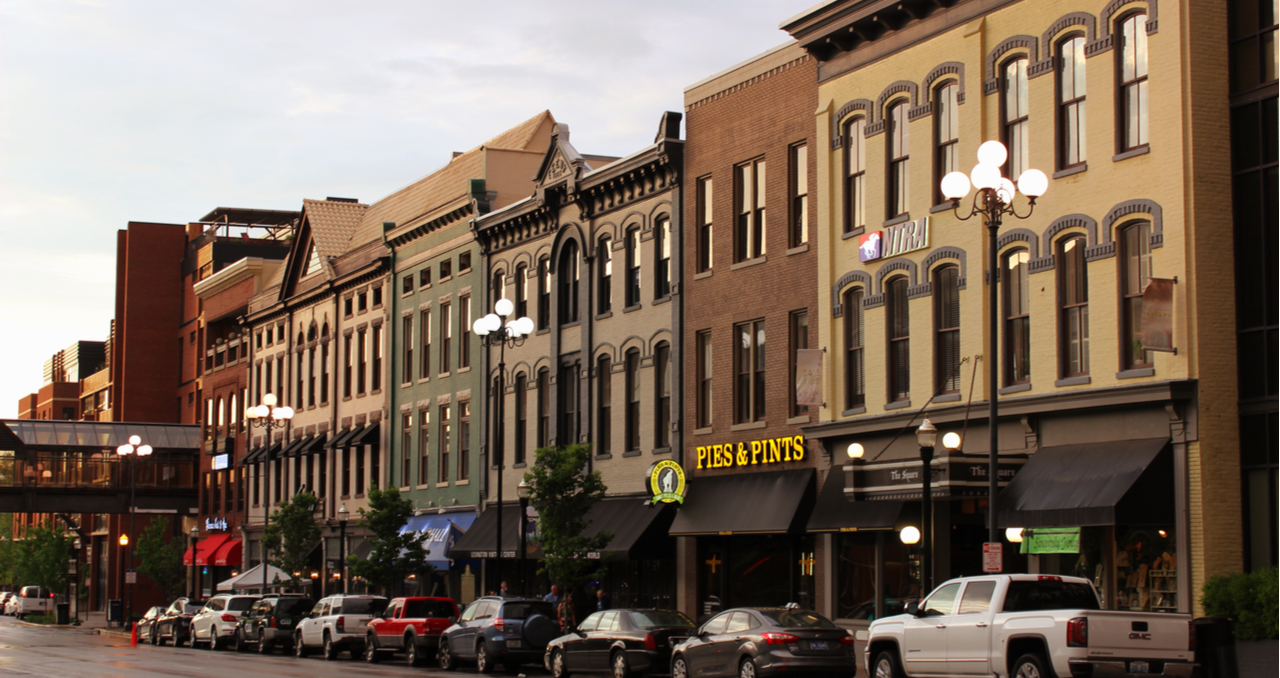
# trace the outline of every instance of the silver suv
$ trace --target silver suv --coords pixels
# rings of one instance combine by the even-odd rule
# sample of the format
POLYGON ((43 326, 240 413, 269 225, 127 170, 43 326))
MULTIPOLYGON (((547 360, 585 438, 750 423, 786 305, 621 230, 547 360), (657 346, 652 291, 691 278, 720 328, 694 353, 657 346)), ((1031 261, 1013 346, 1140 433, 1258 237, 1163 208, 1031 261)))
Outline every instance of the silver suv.
POLYGON ((192 620, 191 643, 193 647, 206 643, 210 650, 221 650, 234 640, 237 624, 241 616, 262 596, 252 595, 235 595, 223 594, 210 598, 192 620))
POLYGON ((324 659, 334 660, 345 650, 354 658, 363 653, 367 623, 374 618, 380 616, 388 605, 388 599, 380 596, 362 595, 335 595, 321 600, 313 609, 311 613, 297 625, 294 636, 295 653, 299 657, 306 657, 312 648, 322 648, 324 659))

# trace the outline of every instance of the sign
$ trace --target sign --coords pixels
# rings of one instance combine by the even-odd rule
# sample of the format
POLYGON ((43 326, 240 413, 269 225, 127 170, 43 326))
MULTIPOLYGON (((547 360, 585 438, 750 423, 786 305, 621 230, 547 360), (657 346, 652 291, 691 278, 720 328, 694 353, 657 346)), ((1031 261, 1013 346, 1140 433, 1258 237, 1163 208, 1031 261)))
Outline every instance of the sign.
POLYGON ((741 467, 787 462, 802 461, 805 457, 805 443, 804 436, 798 435, 759 441, 741 442, 734 444, 700 446, 696 447, 697 469, 706 469, 741 467))
POLYGON ((795 391, 795 401, 798 406, 807 406, 820 407, 823 403, 822 392, 822 367, 824 351, 820 349, 797 349, 796 354, 795 391))
POLYGON ((683 503, 687 488, 686 477, 683 469, 677 462, 670 460, 661 460, 651 465, 647 474, 647 484, 652 495, 652 503, 683 503))
POLYGON ((1055 527, 1047 528, 1024 529, 1020 552, 1024 554, 1078 554, 1080 549, 1080 527, 1055 527))
POLYGON ((205 531, 226 531, 228 528, 227 520, 223 517, 205 518, 205 531))
POLYGON ((909 221, 891 226, 882 231, 872 231, 859 237, 859 259, 863 263, 896 256, 923 249, 928 248, 928 216, 918 220, 909 221))
POLYGON ((125 584, 137 584, 137 571, 134 569, 126 569, 125 572, 125 584))
POLYGON ((1002 543, 988 543, 983 543, 983 571, 986 573, 998 573, 1002 572, 1002 561, 1003 547, 1002 543))
POLYGON ((1135 347, 1135 353, 1139 350, 1170 352, 1176 352, 1172 342, 1173 290, 1174 280, 1151 278, 1143 293, 1141 316, 1141 347, 1135 347))
POLYGON ((213 457, 212 462, 212 470, 223 470, 228 468, 229 465, 228 454, 220 454, 213 457))
MULTIPOLYGON (((913 500, 921 498, 923 484, 922 479, 923 467, 918 457, 893 461, 866 464, 854 469, 851 491, 861 499, 892 500, 913 500)), ((935 459, 932 465, 932 491, 934 497, 978 497, 988 495, 989 458, 984 455, 967 455, 953 453, 946 457, 935 459)), ((998 484, 1002 487, 1007 485, 1026 461, 1024 456, 1002 455, 998 461, 998 484)))

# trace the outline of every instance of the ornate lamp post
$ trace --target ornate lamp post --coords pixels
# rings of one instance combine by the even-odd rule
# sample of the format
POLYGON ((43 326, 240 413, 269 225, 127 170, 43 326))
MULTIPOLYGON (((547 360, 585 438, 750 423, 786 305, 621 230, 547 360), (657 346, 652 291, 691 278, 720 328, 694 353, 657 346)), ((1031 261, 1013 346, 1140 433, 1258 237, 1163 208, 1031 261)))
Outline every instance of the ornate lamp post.
POLYGON ((293 409, 286 406, 276 407, 277 399, 274 394, 268 393, 263 396, 261 405, 246 408, 245 417, 251 427, 256 426, 263 428, 266 435, 265 443, 267 450, 264 456, 264 477, 263 488, 265 497, 264 506, 264 533, 261 541, 262 589, 263 594, 267 593, 268 575, 269 568, 265 542, 265 531, 269 524, 271 504, 271 490, 270 483, 272 431, 288 426, 294 414, 293 409))
POLYGON ((338 572, 342 582, 342 594, 348 593, 348 583, 346 573, 346 529, 349 512, 343 503, 338 510, 339 526, 339 555, 338 572))
MULTIPOLYGON (((116 450, 117 456, 129 459, 130 475, 130 525, 129 534, 135 534, 136 494, 136 458, 152 455, 153 448, 149 445, 143 445, 140 436, 134 435, 129 437, 127 444, 120 445, 116 450)), ((126 604, 125 619, 132 623, 131 616, 133 583, 128 583, 128 598, 126 604)), ((120 544, 122 548, 127 546, 129 542, 129 535, 121 535, 120 544)), ((129 565, 133 565, 132 548, 130 548, 128 561, 129 565)))
POLYGON ((529 498, 531 487, 523 478, 516 488, 520 507, 520 534, 519 547, 520 573, 519 582, 521 595, 528 595, 525 578, 527 561, 527 523, 529 498))
POLYGON ((1026 169, 1018 179, 1016 190, 1014 183, 1000 174, 1000 168, 1008 157, 1007 149, 999 141, 987 141, 980 146, 977 153, 979 162, 967 177, 963 172, 952 172, 943 177, 940 188, 944 196, 952 201, 954 214, 962 221, 980 215, 988 228, 989 326, 985 354, 988 364, 989 435, 990 439, 988 520, 990 543, 999 543, 996 522, 996 499, 998 491, 998 385, 1000 360, 996 359, 999 316, 997 284, 999 271, 997 242, 999 229, 1006 214, 1023 220, 1031 216, 1037 199, 1047 191, 1048 178, 1038 169, 1026 169), (1028 209, 1025 215, 1016 213, 1013 202, 1018 191, 1028 198, 1028 209), (967 214, 961 215, 960 202, 969 193, 971 185, 977 190, 967 214))
MULTIPOLYGON (((477 319, 473 324, 473 331, 487 349, 498 345, 500 352, 497 374, 498 384, 494 407, 489 408, 489 431, 494 431, 493 422, 503 422, 502 403, 504 387, 505 349, 509 346, 513 349, 522 345, 524 341, 535 329, 534 323, 529 317, 522 317, 503 323, 514 311, 513 301, 503 298, 494 303, 494 312, 477 319)), ((501 435, 495 435, 489 446, 493 451, 491 464, 497 467, 496 501, 497 518, 495 572, 496 580, 501 582, 502 536, 502 487, 504 455, 500 445, 501 435)), ((491 379, 485 379, 490 398, 494 397, 491 379)))
POLYGON ((197 579, 196 569, 197 551, 197 544, 199 536, 199 524, 193 526, 189 532, 191 541, 192 556, 190 578, 191 576, 191 590, 194 596, 198 596, 200 589, 197 579))

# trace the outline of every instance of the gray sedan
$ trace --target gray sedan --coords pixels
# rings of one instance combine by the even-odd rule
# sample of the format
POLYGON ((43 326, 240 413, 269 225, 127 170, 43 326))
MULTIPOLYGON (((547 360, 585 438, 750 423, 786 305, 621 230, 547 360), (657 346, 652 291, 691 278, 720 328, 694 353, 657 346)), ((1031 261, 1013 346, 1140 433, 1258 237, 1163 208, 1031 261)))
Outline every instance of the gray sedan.
POLYGON ((738 608, 723 612, 704 623, 694 635, 672 649, 672 678, 712 678, 736 676, 740 678, 769 678, 776 675, 792 676, 803 675, 853 676, 856 672, 853 635, 816 612, 789 608, 738 608))

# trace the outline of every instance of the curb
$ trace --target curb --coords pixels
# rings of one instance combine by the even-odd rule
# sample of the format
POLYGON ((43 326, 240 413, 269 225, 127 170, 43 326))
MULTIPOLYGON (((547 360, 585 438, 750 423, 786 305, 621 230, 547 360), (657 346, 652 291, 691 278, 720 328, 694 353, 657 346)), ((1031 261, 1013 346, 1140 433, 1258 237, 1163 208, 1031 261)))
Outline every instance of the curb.
POLYGON ((125 639, 131 639, 131 633, 129 632, 99 628, 92 629, 96 635, 117 637, 125 639))
POLYGON ((35 628, 54 629, 84 629, 83 625, 78 626, 69 624, 65 625, 47 624, 40 624, 28 622, 21 620, 15 620, 16 623, 23 626, 35 628))

